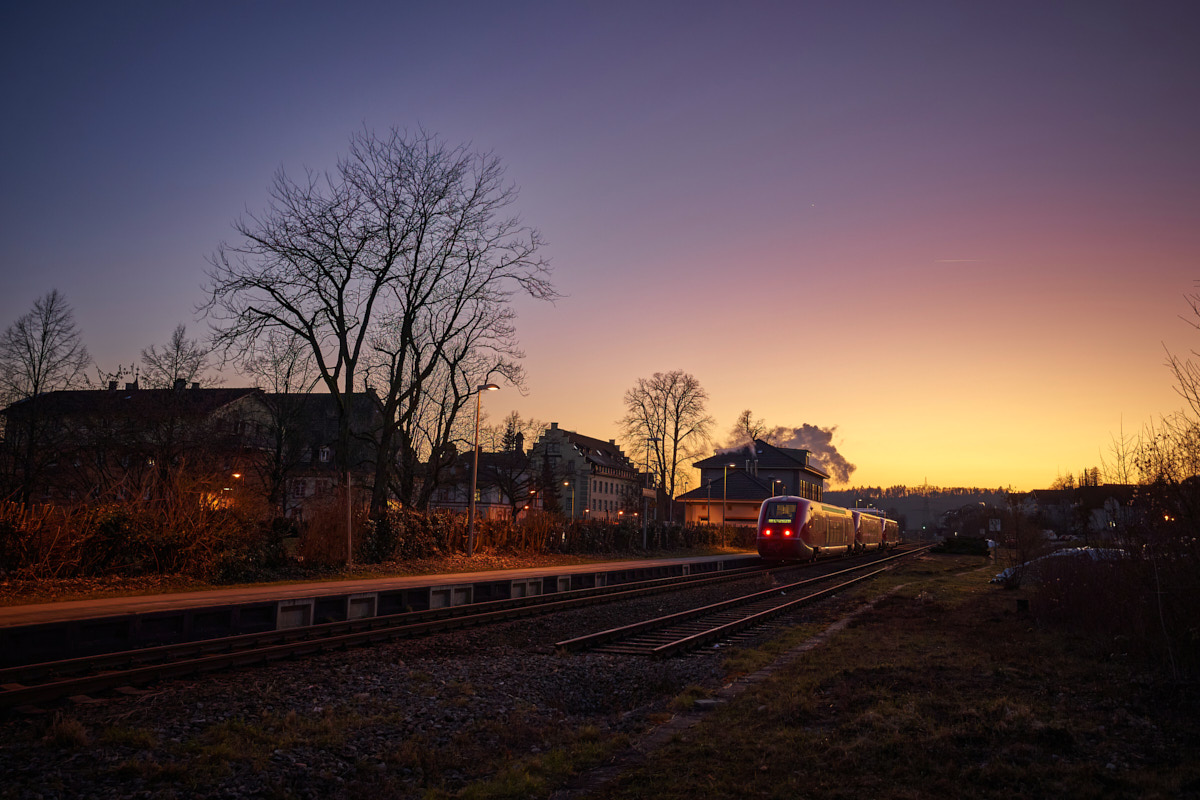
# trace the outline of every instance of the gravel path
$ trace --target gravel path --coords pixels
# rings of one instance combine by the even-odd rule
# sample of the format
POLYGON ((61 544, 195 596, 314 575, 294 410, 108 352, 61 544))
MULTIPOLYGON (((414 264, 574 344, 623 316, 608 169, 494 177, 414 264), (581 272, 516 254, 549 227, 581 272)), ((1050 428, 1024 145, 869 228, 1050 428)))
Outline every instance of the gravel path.
POLYGON ((555 787, 538 783, 564 754, 623 743, 670 717, 669 701, 692 685, 714 690, 722 684, 721 653, 711 651, 661 662, 593 654, 558 656, 552 642, 626 623, 650 613, 664 613, 770 586, 768 577, 751 581, 618 603, 508 623, 153 686, 142 693, 67 704, 40 715, 0 717, 0 798, 75 798, 406 797, 450 796, 465 785, 509 769, 536 794, 555 787))

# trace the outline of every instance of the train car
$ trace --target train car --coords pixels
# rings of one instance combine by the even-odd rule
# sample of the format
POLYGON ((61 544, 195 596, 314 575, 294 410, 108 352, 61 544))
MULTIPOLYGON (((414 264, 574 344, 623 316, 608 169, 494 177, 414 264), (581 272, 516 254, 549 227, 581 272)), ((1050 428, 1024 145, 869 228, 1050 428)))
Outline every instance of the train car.
POLYGON ((765 500, 760 508, 757 530, 757 548, 760 556, 766 559, 795 560, 811 560, 818 556, 851 552, 855 546, 855 530, 853 516, 846 509, 794 496, 777 496, 765 500))
POLYGON ((895 547, 900 542, 900 531, 898 521, 890 519, 884 519, 883 544, 881 545, 885 548, 895 547))
POLYGON ((884 548, 884 541, 885 529, 887 521, 884 516, 873 509, 855 509, 851 511, 855 526, 855 549, 860 552, 884 548))

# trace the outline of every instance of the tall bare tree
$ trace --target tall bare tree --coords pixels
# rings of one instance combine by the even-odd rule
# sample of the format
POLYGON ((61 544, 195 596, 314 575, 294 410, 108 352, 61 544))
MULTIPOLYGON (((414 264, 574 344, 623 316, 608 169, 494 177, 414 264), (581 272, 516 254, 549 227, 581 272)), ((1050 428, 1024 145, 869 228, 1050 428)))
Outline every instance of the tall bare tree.
POLYGON ((741 412, 729 434, 728 447, 733 447, 766 437, 770 429, 764 419, 755 419, 751 410, 747 409, 741 412))
POLYGON ((0 337, 0 397, 6 404, 47 392, 74 388, 84 383, 86 370, 91 360, 74 320, 74 315, 64 296, 55 289, 35 301, 32 309, 9 326, 0 337))
POLYGON ((201 344, 199 340, 186 338, 186 326, 181 323, 174 330, 169 340, 160 348, 154 345, 142 350, 141 355, 142 368, 140 374, 147 387, 161 389, 174 387, 179 380, 187 384, 200 381, 209 365, 210 351, 201 344))
MULTIPOLYGON (((86 381, 85 371, 91 360, 75 322, 73 313, 64 296, 55 289, 35 301, 33 308, 10 325, 0 337, 0 398, 5 406, 31 400, 44 393, 75 388, 86 381)), ((37 403, 28 402, 9 409, 6 441, 8 477, 21 502, 29 503, 45 462, 53 456, 52 425, 40 412, 37 403)))
MULTIPOLYGON (((655 373, 650 379, 640 378, 635 386, 627 391, 624 398, 626 415, 620 422, 623 438, 631 453, 638 453, 649 445, 652 464, 668 497, 674 498, 677 484, 687 467, 686 463, 703 452, 709 442, 714 419, 708 415, 706 407, 708 396, 695 377, 680 370, 667 373, 655 373)), ((673 520, 673 502, 667 518, 673 520)))
POLYGON ((339 466, 349 469, 351 398, 370 363, 383 417, 373 506, 378 513, 397 436, 424 406, 423 397, 442 393, 426 383, 437 374, 448 374, 454 386, 455 371, 479 361, 465 356, 494 343, 501 352, 510 345, 505 304, 516 290, 544 299, 553 298, 546 262, 537 255, 541 237, 515 218, 500 216, 516 197, 496 157, 450 146, 423 130, 413 135, 394 129, 383 137, 366 130, 351 137, 349 154, 339 160, 335 172, 319 176, 309 171, 301 183, 277 172, 267 212, 237 221, 238 243, 222 245, 211 261, 208 313, 220 323, 213 342, 228 352, 244 353, 259 335, 273 329, 284 329, 304 341, 312 354, 321 381, 335 399, 339 412, 339 466))

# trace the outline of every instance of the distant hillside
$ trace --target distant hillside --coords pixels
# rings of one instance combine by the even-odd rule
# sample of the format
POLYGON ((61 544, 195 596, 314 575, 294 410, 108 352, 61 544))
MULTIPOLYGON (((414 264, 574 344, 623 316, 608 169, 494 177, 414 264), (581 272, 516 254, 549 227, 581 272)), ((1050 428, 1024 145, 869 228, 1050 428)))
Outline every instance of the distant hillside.
POLYGON ((902 529, 909 531, 920 531, 924 526, 934 524, 940 516, 947 511, 967 505, 982 503, 992 506, 1005 506, 1008 489, 917 487, 896 486, 883 489, 876 487, 865 487, 834 491, 830 490, 824 492, 823 497, 829 503, 849 508, 859 506, 876 508, 901 521, 902 529))

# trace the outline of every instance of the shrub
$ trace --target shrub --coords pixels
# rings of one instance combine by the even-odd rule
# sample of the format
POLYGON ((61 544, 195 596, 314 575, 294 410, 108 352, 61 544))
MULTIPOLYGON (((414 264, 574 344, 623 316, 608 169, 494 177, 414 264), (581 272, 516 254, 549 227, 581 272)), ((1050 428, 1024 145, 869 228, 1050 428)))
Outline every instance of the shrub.
POLYGON ((990 552, 987 538, 977 537, 956 536, 947 538, 933 548, 933 552, 946 554, 967 555, 975 555, 988 557, 990 552))

